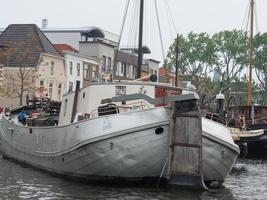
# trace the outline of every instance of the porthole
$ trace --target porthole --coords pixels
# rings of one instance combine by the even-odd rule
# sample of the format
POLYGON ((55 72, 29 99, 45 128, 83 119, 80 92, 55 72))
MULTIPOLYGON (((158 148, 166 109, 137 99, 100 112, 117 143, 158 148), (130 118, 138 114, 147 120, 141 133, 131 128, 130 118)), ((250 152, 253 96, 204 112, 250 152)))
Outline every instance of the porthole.
POLYGON ((157 134, 158 135, 163 133, 164 131, 165 130, 161 127, 157 128, 156 127, 155 134, 157 134))

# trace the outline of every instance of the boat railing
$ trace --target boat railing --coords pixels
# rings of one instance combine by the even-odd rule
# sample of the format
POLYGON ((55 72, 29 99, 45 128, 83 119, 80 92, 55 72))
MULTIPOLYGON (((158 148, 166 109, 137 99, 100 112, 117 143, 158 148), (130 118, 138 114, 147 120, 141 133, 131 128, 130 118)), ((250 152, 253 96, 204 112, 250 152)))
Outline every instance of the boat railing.
POLYGON ((137 101, 139 102, 128 103, 124 105, 115 105, 114 103, 114 109, 115 113, 110 113, 110 110, 104 110, 104 109, 100 111, 99 110, 98 108, 93 110, 90 114, 90 118, 94 118, 100 116, 111 114, 115 114, 127 112, 134 111, 142 110, 151 108, 152 106, 146 102, 142 101, 137 101))
POLYGON ((226 120, 218 115, 218 114, 210 112, 204 111, 201 112, 202 116, 213 121, 220 123, 224 125, 226 125, 226 120))

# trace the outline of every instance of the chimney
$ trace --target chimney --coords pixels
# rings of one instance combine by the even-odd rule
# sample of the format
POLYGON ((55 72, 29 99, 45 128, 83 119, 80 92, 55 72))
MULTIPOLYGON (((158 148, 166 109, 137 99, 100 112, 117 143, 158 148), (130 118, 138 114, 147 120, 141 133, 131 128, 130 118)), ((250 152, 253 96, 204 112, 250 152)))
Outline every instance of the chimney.
POLYGON ((42 29, 47 29, 48 25, 48 19, 46 18, 44 19, 42 19, 42 29))

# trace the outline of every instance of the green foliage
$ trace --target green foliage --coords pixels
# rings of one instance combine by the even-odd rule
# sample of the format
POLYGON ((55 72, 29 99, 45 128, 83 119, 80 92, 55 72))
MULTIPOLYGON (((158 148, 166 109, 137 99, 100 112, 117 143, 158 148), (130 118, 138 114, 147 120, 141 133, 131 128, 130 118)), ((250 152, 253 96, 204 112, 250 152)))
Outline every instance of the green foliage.
POLYGON ((262 33, 264 34, 257 34, 254 38, 254 45, 253 43, 254 49, 254 66, 259 83, 258 88, 259 93, 258 95, 262 97, 263 97, 264 102, 261 103, 265 103, 263 104, 267 105, 267 33, 262 33))
POLYGON ((229 86, 231 82, 237 78, 238 74, 239 73, 247 66, 248 60, 247 49, 248 51, 248 39, 245 32, 241 31, 234 30, 232 31, 223 31, 216 34, 212 37, 213 40, 216 45, 216 52, 218 56, 218 67, 220 67, 222 73, 224 73, 224 78, 226 81, 227 86, 229 86))
MULTIPOLYGON (((206 94, 217 94, 222 88, 231 87, 232 91, 230 92, 236 91, 236 93, 241 94, 240 98, 242 99, 240 103, 246 101, 247 83, 247 78, 245 73, 248 63, 248 38, 246 32, 238 30, 234 30, 230 31, 222 31, 211 36, 206 33, 196 33, 190 32, 187 36, 180 35, 173 43, 170 47, 164 65, 173 70, 174 70, 176 49, 175 48, 178 41, 180 51, 179 60, 179 75, 185 80, 189 80, 196 86, 199 93, 206 94), (217 78, 212 81, 214 72, 216 74, 217 78)), ((261 87, 256 80, 253 84, 254 95, 258 95, 258 91, 264 91, 264 82, 262 76, 265 73, 267 79, 267 33, 256 35, 254 39, 254 67, 258 73, 257 74, 261 82, 261 87)), ((230 93, 226 93, 226 98, 229 98, 230 93)), ((265 87, 267 87, 266 82, 265 87)))
POLYGON ((188 34, 187 38, 182 37, 184 36, 179 36, 172 45, 169 50, 167 55, 166 64, 167 67, 173 70, 175 68, 176 48, 178 41, 179 51, 179 68, 178 66, 179 73, 184 75, 185 79, 191 80, 193 84, 197 86, 197 90, 200 91, 201 88, 203 92, 205 91, 209 92, 210 88, 206 84, 202 84, 202 77, 205 79, 205 82, 210 82, 209 73, 211 73, 213 68, 211 67, 217 62, 217 56, 215 53, 215 44, 207 33, 202 33, 198 34, 192 32, 188 34), (201 83, 203 87, 199 87, 201 83))

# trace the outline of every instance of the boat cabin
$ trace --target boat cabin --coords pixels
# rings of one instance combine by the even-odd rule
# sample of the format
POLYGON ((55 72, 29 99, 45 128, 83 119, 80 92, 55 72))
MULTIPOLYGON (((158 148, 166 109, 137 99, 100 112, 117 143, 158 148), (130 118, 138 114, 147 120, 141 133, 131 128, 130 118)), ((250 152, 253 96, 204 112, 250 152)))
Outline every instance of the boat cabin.
MULTIPOLYGON (((182 89, 165 84, 148 82, 143 82, 133 81, 131 82, 125 82, 103 83, 93 83, 81 89, 76 92, 69 93, 63 96, 59 118, 59 125, 64 125, 86 119, 101 116, 108 114, 113 114, 121 112, 127 112, 133 110, 137 110, 148 109, 154 107, 154 106, 143 100, 137 100, 129 102, 112 103, 104 105, 100 101, 117 96, 133 94, 144 94, 149 96, 153 98, 157 98, 166 96, 181 95, 182 93, 182 89)), ((169 106, 165 104, 166 105, 156 105, 159 106, 169 106)))

